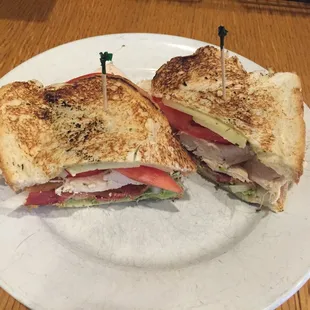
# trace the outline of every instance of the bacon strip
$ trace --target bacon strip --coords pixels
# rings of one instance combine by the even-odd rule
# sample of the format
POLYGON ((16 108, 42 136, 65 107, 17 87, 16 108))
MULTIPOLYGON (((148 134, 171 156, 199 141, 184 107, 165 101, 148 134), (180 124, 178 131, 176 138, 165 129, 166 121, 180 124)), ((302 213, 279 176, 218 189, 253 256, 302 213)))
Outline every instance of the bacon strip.
POLYGON ((88 199, 86 198, 96 199, 100 201, 116 201, 121 200, 125 198, 129 198, 133 200, 138 197, 142 194, 147 190, 149 186, 145 185, 136 185, 130 184, 117 189, 100 192, 74 194, 70 193, 64 193, 60 196, 55 193, 55 189, 50 190, 46 191, 34 191, 29 193, 25 206, 36 206, 53 205, 62 203, 71 198, 80 199, 88 199))

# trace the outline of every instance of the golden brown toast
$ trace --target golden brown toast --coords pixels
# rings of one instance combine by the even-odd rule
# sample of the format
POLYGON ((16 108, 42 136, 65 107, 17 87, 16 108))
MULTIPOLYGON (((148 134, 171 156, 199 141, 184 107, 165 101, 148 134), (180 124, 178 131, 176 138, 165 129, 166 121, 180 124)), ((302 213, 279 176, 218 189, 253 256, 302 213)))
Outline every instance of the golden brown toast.
POLYGON ((266 165, 285 177, 289 180, 297 183, 303 172, 303 162, 305 154, 305 126, 303 118, 303 104, 300 80, 296 74, 290 73, 263 74, 258 72, 252 73, 247 73, 241 64, 237 57, 226 57, 225 61, 226 75, 226 101, 222 96, 221 63, 219 50, 209 45, 198 49, 193 55, 173 58, 161 67, 156 73, 152 81, 152 94, 157 97, 161 97, 166 100, 209 116, 222 122, 243 135, 251 145, 259 160, 266 165))
POLYGON ((104 112, 103 103, 102 81, 100 75, 82 79, 72 84, 52 85, 44 88, 40 83, 33 81, 12 83, 0 88, 0 166, 7 183, 16 191, 32 185, 45 183, 51 179, 56 177, 67 167, 77 165, 104 162, 137 163, 151 166, 170 171, 192 172, 196 169, 194 164, 188 155, 173 136, 167 120, 143 93, 139 88, 126 79, 119 76, 107 75, 108 109, 104 112))

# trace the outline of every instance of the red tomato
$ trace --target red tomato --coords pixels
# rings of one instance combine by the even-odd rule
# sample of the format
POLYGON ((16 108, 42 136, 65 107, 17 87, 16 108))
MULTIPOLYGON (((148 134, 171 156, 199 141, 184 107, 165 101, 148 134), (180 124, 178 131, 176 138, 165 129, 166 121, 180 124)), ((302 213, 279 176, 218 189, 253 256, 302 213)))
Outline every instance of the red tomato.
POLYGON ((115 170, 133 180, 140 182, 144 184, 155 186, 160 188, 178 193, 183 193, 183 189, 168 173, 152 167, 141 166, 136 168, 129 168, 115 169, 115 170))
POLYGON ((153 97, 153 101, 158 104, 159 107, 167 118, 171 126, 176 129, 183 131, 185 131, 188 126, 188 125, 192 120, 192 116, 189 115, 167 106, 162 103, 161 99, 153 97))
POLYGON ((158 105, 163 112, 167 118, 171 126, 176 129, 183 132, 195 137, 206 140, 218 143, 225 144, 229 144, 231 143, 216 133, 198 124, 193 121, 192 116, 177 110, 164 105, 161 99, 153 97, 153 101, 158 105))
POLYGON ((100 75, 102 74, 99 72, 94 72, 96 73, 92 73, 80 76, 76 78, 70 80, 66 83, 72 83, 76 82, 81 79, 90 77, 100 75))
POLYGON ((195 137, 206 140, 222 144, 229 144, 231 143, 216 133, 196 123, 192 120, 189 124, 188 122, 188 126, 185 132, 195 137))

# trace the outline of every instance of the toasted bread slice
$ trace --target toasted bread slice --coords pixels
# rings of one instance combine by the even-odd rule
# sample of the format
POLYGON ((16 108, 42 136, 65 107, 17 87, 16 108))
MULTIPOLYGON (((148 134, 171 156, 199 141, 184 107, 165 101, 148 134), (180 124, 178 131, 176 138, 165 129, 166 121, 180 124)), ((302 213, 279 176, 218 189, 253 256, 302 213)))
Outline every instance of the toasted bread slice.
POLYGON ((191 56, 173 58, 158 70, 152 81, 152 94, 163 99, 212 117, 229 126, 244 136, 251 145, 259 160, 267 166, 273 169, 279 174, 285 176, 288 181, 297 183, 303 172, 303 162, 305 154, 305 126, 303 118, 303 104, 300 80, 296 74, 290 73, 263 74, 258 72, 252 73, 247 73, 239 61, 237 57, 229 57, 225 58, 226 76, 226 101, 222 96, 222 90, 220 56, 219 50, 213 47, 207 46, 199 49, 191 56))
POLYGON ((72 84, 51 85, 45 88, 37 81, 17 82, 3 86, 0 91, 0 166, 7 183, 17 191, 36 184, 42 184, 58 176, 64 168, 76 165, 115 162, 126 164, 134 162, 143 165, 147 165, 170 171, 177 170, 185 173, 195 171, 196 167, 188 155, 173 136, 167 120, 143 93, 139 88, 126 79, 115 75, 107 75, 108 107, 106 112, 103 107, 102 81, 100 76, 95 76, 79 80, 72 84))

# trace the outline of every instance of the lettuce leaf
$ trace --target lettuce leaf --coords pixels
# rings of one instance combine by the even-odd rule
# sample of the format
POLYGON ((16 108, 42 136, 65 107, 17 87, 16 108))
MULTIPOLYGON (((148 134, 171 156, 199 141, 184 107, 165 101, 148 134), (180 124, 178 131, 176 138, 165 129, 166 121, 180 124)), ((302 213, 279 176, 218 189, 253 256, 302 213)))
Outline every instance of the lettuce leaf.
POLYGON ((152 189, 150 189, 144 193, 139 197, 135 200, 138 201, 148 199, 162 200, 169 199, 173 199, 178 198, 178 194, 174 192, 166 190, 163 190, 163 189, 158 193, 153 192, 152 189))
POLYGON ((242 195, 247 197, 254 196, 256 194, 256 190, 254 189, 250 189, 241 193, 242 195))
POLYGON ((60 208, 65 207, 88 207, 107 204, 114 203, 122 202, 139 201, 148 199, 157 200, 175 199, 178 198, 178 194, 174 192, 162 189, 159 193, 154 192, 151 188, 144 193, 135 199, 127 198, 115 201, 101 201, 93 198, 85 199, 72 199, 72 198, 64 202, 60 205, 59 206, 60 208))
MULTIPOLYGON (((88 207, 102 205, 112 203, 111 201, 101 201, 93 198, 85 199, 73 199, 71 198, 64 202, 57 206, 61 208, 78 207, 88 207)), ((118 200, 117 202, 126 202, 133 201, 129 198, 126 198, 122 200, 118 200)))

